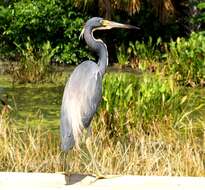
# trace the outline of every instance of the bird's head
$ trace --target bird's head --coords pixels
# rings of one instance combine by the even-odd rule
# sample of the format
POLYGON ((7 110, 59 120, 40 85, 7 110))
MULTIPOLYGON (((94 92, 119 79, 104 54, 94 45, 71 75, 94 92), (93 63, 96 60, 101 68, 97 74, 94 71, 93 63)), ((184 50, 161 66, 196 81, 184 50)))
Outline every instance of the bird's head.
POLYGON ((86 22, 84 27, 81 32, 80 37, 81 38, 83 37, 85 30, 89 28, 90 30, 91 28, 91 32, 93 32, 97 30, 106 30, 114 28, 118 28, 133 29, 139 29, 138 27, 126 24, 123 24, 107 20, 104 19, 100 17, 94 17, 90 19, 86 22))

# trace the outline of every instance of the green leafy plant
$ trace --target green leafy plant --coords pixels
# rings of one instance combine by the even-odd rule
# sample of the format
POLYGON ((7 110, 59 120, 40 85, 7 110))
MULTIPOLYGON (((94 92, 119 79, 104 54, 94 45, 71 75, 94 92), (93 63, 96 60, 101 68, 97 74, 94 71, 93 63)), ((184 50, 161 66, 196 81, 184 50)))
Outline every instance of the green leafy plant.
POLYGON ((11 21, 11 13, 9 8, 2 6, 0 6, 0 54, 1 58, 7 57, 8 54, 12 54, 11 53, 7 53, 11 50, 10 48, 10 44, 9 40, 5 37, 4 33, 7 28, 9 25, 11 21))
POLYGON ((106 125, 112 136, 116 134, 117 134, 116 131, 124 133, 126 130, 125 126, 126 126, 128 114, 127 113, 130 107, 134 103, 136 99, 135 95, 139 85, 138 82, 137 77, 131 74, 116 73, 116 74, 112 73, 110 74, 106 74, 104 79, 103 80, 103 88, 106 90, 103 90, 103 99, 101 104, 101 108, 103 115, 104 113, 103 121, 106 125), (118 126, 112 124, 116 122, 117 122, 118 126))
POLYGON ((197 7, 201 12, 202 13, 199 13, 196 17, 197 22, 204 23, 205 23, 205 11, 204 13, 205 7, 205 3, 203 2, 202 2, 198 4, 197 7))
POLYGON ((161 43, 161 38, 158 38, 156 43, 153 43, 152 37, 149 37, 149 38, 146 44, 143 40, 143 42, 136 41, 134 45, 131 41, 130 44, 130 46, 131 50, 135 56, 136 56, 140 59, 147 59, 149 60, 155 58, 155 59, 158 58, 159 60, 160 56, 160 52, 157 49, 157 48, 161 43))
POLYGON ((205 84, 205 37, 203 33, 192 33, 189 39, 181 38, 179 38, 178 37, 176 41, 171 41, 169 45, 169 47, 166 54, 167 58, 167 64, 168 68, 167 70, 169 75, 172 74, 179 83, 183 85, 188 85, 193 86, 200 85, 204 86, 205 84))
POLYGON ((129 46, 128 51, 134 57, 132 60, 133 64, 137 64, 139 69, 144 71, 145 70, 151 70, 159 65, 158 63, 162 57, 158 47, 161 45, 161 38, 158 38, 156 43, 153 43, 152 37, 149 37, 148 43, 136 41, 135 43, 130 42, 129 46))
POLYGON ((103 86, 105 90, 103 92, 103 100, 101 106, 101 110, 104 115, 104 121, 112 134, 116 134, 117 130, 119 135, 119 133, 126 133, 128 122, 132 127, 132 124, 141 123, 150 123, 155 120, 159 120, 170 116, 175 120, 183 105, 181 100, 182 94, 179 89, 176 85, 172 77, 166 78, 159 74, 152 75, 148 74, 144 74, 140 77, 130 74, 117 74, 107 74, 103 82, 103 86), (112 123, 117 123, 117 127, 112 123), (130 115, 132 112, 132 116, 130 115))
POLYGON ((63 20, 64 26, 64 37, 63 35, 64 40, 60 41, 57 45, 56 47, 58 50, 55 56, 55 60, 69 64, 78 64, 83 61, 82 60, 86 59, 86 57, 90 59, 92 56, 88 53, 87 49, 82 46, 79 38, 80 32, 83 26, 85 17, 84 19, 79 13, 77 13, 71 9, 67 17, 64 17, 64 22, 63 20))
POLYGON ((7 25, 4 25, 3 33, 4 41, 9 42, 9 47, 5 47, 12 53, 11 56, 13 56, 13 54, 18 55, 15 44, 20 45, 22 49, 27 49, 24 46, 27 40, 29 36, 33 48, 35 52, 41 47, 48 41, 50 41, 51 48, 56 50, 53 57, 56 61, 61 62, 72 64, 77 64, 84 58, 89 55, 86 49, 80 45, 79 35, 81 30, 83 26, 84 20, 88 20, 86 16, 76 10, 72 5, 70 1, 51 0, 47 0, 33 1, 29 0, 27 1, 18 1, 13 4, 13 6, 9 6, 9 16, 10 20, 7 20, 7 25))
POLYGON ((118 49, 117 56, 118 64, 119 62, 120 66, 125 66, 129 64, 129 55, 123 43, 118 49))
POLYGON ((13 67, 13 70, 11 70, 12 77, 14 82, 17 81, 21 83, 23 83, 28 82, 33 83, 45 80, 47 75, 51 74, 50 69, 50 65, 51 57, 53 56, 54 52, 51 48, 50 42, 48 41, 42 45, 42 46, 37 52, 35 51, 29 38, 28 37, 28 41, 25 45, 26 49, 22 49, 18 44, 17 46, 20 51, 22 55, 22 57, 16 67, 13 67))
POLYGON ((140 82, 140 87, 139 87, 137 103, 138 111, 138 116, 142 118, 146 122, 155 118, 156 119, 161 119, 166 116, 170 114, 174 115, 176 112, 180 110, 180 105, 178 101, 180 95, 179 90, 175 84, 172 78, 173 77, 167 78, 167 79, 162 76, 158 74, 157 74, 150 76, 146 74, 142 77, 142 78, 140 82))

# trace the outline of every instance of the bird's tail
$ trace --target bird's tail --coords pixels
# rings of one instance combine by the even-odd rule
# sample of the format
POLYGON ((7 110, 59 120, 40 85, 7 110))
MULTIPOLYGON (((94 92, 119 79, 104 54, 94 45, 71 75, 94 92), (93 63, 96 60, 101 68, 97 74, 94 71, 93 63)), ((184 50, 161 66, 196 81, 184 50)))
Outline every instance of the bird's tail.
POLYGON ((82 133, 83 126, 81 118, 80 110, 78 110, 78 106, 76 106, 76 103, 72 101, 69 101, 69 105, 65 103, 63 105, 61 109, 61 147, 63 151, 67 151, 73 147, 75 144, 78 149, 79 149, 79 144, 82 133), (67 106, 64 106, 65 105, 67 106))

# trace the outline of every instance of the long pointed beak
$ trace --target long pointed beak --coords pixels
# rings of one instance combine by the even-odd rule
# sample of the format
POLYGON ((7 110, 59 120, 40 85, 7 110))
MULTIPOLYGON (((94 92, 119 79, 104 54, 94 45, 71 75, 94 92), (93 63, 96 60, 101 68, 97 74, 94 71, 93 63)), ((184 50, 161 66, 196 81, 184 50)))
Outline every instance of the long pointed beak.
MULTIPOLYGON (((107 20, 102 19, 104 20, 101 21, 101 26, 99 27, 97 27, 92 30, 93 32, 97 30, 106 30, 114 28, 120 28, 131 29, 135 29, 139 30, 141 28, 132 25, 126 24, 122 24, 120 23, 107 20)), ((85 28, 83 28, 79 37, 79 39, 82 39, 84 34, 85 28)))
POLYGON ((102 21, 103 28, 101 29, 105 28, 103 29, 119 28, 132 29, 139 29, 141 28, 131 25, 127 24, 123 24, 111 21, 105 20, 102 21))

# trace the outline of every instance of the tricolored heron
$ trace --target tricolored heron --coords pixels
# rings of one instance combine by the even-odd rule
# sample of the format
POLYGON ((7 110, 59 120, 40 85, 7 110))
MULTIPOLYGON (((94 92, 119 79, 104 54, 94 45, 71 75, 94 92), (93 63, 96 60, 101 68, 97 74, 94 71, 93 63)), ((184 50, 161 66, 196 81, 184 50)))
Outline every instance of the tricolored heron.
MULTIPOLYGON (((71 75, 70 78, 65 87, 64 92, 61 109, 61 124, 60 128, 61 136, 61 146, 62 150, 67 152, 70 149, 75 145, 79 149, 79 144, 82 133, 82 131, 84 128, 88 129, 88 134, 91 131, 90 124, 93 117, 97 110, 102 98, 102 79, 105 73, 108 63, 108 53, 106 45, 101 39, 97 39, 93 36, 93 32, 97 30, 104 30, 113 28, 117 28, 138 29, 137 27, 125 24, 121 24, 116 22, 109 21, 99 17, 95 17, 88 20, 85 25, 81 33, 81 37, 84 37, 85 41, 92 51, 93 51, 97 54, 99 58, 97 63, 89 60, 83 62, 77 66, 71 75)), ((90 138, 87 138, 86 143, 88 149, 93 161, 93 156, 90 144, 91 143, 90 138)))

